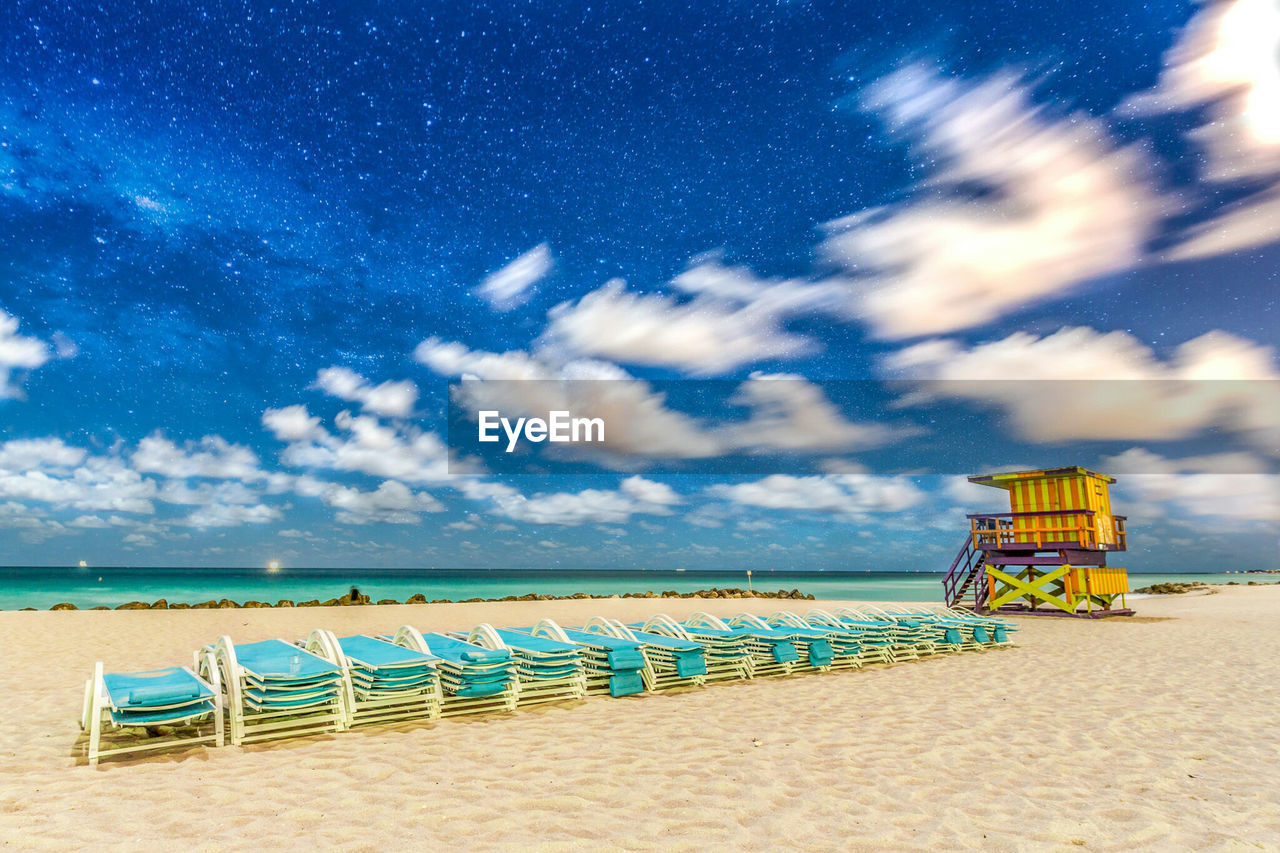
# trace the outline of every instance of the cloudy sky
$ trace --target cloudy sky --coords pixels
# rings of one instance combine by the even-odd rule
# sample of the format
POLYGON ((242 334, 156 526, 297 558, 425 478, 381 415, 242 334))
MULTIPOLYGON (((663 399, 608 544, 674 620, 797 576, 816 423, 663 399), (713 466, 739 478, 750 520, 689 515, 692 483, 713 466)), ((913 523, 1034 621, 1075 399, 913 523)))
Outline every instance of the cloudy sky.
POLYGON ((677 11, 669 3, 503 4, 435 10, 388 4, 6 5, 0 21, 0 564, 287 565, 944 569, 965 529, 964 512, 999 509, 1001 494, 963 481, 992 467, 1091 464, 1119 477, 1115 503, 1131 517, 1130 568, 1157 571, 1278 566, 1280 419, 1280 1, 865 5, 729 0, 677 11), (448 413, 452 380, 455 405, 536 412, 566 404, 610 413, 607 448, 514 473, 461 448, 448 413))

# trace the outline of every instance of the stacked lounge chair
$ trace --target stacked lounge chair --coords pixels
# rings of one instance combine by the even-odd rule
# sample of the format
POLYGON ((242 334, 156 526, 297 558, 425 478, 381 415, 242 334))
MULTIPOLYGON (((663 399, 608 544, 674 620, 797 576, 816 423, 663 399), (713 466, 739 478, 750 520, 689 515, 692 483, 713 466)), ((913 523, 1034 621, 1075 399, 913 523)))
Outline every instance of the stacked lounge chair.
POLYGON ((638 623, 630 627, 646 632, 694 642, 703 647, 706 664, 706 681, 749 679, 754 676, 753 656, 745 635, 741 632, 726 629, 710 628, 690 623, 680 623, 665 614, 657 614, 642 624, 638 623))
POLYGON ((519 686, 517 704, 522 706, 556 701, 580 699, 586 695, 586 679, 581 652, 575 644, 535 636, 512 629, 498 629, 487 623, 480 623, 465 636, 467 642, 487 649, 507 651, 515 662, 519 686))
POLYGON ((511 711, 516 707, 519 685, 515 661, 508 649, 489 649, 439 633, 420 633, 414 626, 404 625, 399 628, 392 639, 393 643, 439 658, 436 664, 442 689, 441 717, 492 711, 511 711))
POLYGON ((220 678, 230 725, 230 740, 233 745, 299 735, 343 731, 346 718, 343 670, 335 660, 280 639, 237 645, 224 635, 214 646, 196 653, 202 674, 210 678, 215 669, 220 678))
POLYGON ((810 610, 803 616, 781 610, 765 618, 744 611, 726 620, 701 611, 680 622, 662 613, 634 627, 604 616, 593 618, 580 628, 564 628, 548 618, 529 628, 497 628, 484 622, 464 634, 423 633, 405 624, 391 638, 360 635, 341 637, 320 628, 296 644, 279 639, 236 645, 226 636, 195 653, 195 667, 106 675, 98 662, 86 687, 82 718, 90 764, 106 756, 192 744, 224 744, 224 725, 233 744, 344 730, 360 724, 512 710, 522 704, 579 699, 588 694, 619 696, 723 680, 894 662, 932 651, 957 651, 1007 645, 1016 623, 967 611, 868 605, 861 609, 810 610))
POLYGON ((831 628, 845 631, 857 638, 860 651, 861 664, 883 663, 890 664, 899 659, 895 654, 894 623, 888 621, 860 619, 849 616, 840 616, 815 607, 806 612, 803 617, 804 621, 813 627, 821 629, 831 628))
POLYGON ((959 632, 962 639, 962 648, 982 650, 1012 645, 1008 635, 1017 629, 1017 625, 1009 621, 994 617, 976 614, 971 611, 957 608, 952 608, 936 611, 898 606, 889 612, 901 611, 919 615, 924 614, 936 619, 942 624, 959 632))
POLYGON ((831 647, 833 655, 830 667, 834 669, 851 669, 860 668, 863 664, 863 633, 847 628, 808 622, 793 611, 777 611, 762 620, 772 627, 804 633, 813 632, 825 639, 831 647))
POLYGON ((991 616, 976 614, 970 610, 954 607, 941 611, 943 617, 957 620, 963 631, 973 630, 975 640, 984 646, 1007 647, 1012 645, 1009 635, 1019 629, 1017 623, 991 616))
POLYGON ((983 644, 975 639, 974 632, 975 625, 966 623, 962 620, 947 613, 923 609, 914 609, 893 605, 876 610, 896 619, 909 619, 929 626, 934 632, 933 638, 937 650, 956 653, 969 650, 982 650, 983 644))
POLYGON ((614 619, 603 617, 593 617, 584 624, 580 630, 587 633, 594 633, 638 643, 647 665, 642 674, 647 690, 652 691, 705 684, 708 671, 703 647, 692 641, 633 629, 614 619))
POLYGON ((858 609, 840 608, 835 611, 835 616, 859 620, 888 623, 893 641, 894 660, 910 660, 939 653, 938 645, 944 643, 943 631, 936 625, 920 619, 918 614, 893 614, 873 605, 860 605, 858 609))
MULTIPOLYGON (((773 626, 760 616, 747 613, 740 613, 724 621, 728 626, 750 632, 749 636, 757 637, 765 641, 765 648, 776 657, 776 651, 782 643, 786 643, 796 650, 796 659, 792 665, 793 669, 809 668, 824 671, 829 670, 834 662, 835 654, 834 648, 825 631, 806 627, 784 626, 773 626)), ((761 672, 761 665, 757 661, 757 672, 761 672)))
POLYGON ((886 607, 864 607, 864 611, 903 621, 914 621, 931 626, 934 631, 943 635, 943 640, 935 637, 935 641, 953 651, 976 650, 1009 645, 1008 634, 1017 628, 1015 624, 998 618, 976 614, 968 610, 953 608, 937 610, 899 605, 890 605, 886 607))
POLYGON ((222 746, 224 741, 222 699, 216 668, 212 669, 211 682, 199 677, 188 667, 178 667, 136 673, 104 673, 102 662, 96 662, 91 679, 87 682, 81 724, 88 734, 87 755, 90 765, 96 765, 101 757, 206 743, 222 746), (109 729, 107 748, 103 748, 103 726, 109 729))
POLYGON ((768 627, 732 625, 717 617, 705 612, 696 612, 680 623, 695 639, 700 631, 729 632, 743 641, 750 655, 753 676, 765 676, 785 675, 800 667, 800 652, 792 638, 784 633, 768 627))
POLYGON ((440 716, 442 697, 439 675, 435 667, 438 658, 372 636, 356 635, 339 638, 327 630, 320 629, 312 632, 305 642, 305 648, 337 661, 343 672, 347 726, 414 719, 432 719, 440 716))
POLYGON ((587 695, 607 694, 616 697, 642 693, 645 689, 643 672, 647 665, 640 643, 601 634, 563 628, 550 618, 541 620, 530 628, 513 628, 508 630, 521 632, 532 636, 575 645, 579 650, 583 664, 587 695))

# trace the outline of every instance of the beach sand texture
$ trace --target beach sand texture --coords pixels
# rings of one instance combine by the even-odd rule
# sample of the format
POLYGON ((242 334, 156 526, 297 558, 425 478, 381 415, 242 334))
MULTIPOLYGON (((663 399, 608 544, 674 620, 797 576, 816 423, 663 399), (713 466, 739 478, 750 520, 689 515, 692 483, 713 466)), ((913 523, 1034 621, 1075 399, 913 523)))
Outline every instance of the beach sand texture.
POLYGON ((1092 622, 1023 618, 1015 647, 854 671, 715 685, 688 691, 519 710, 513 714, 369 728, 330 736, 85 764, 77 721, 84 682, 97 658, 116 671, 189 663, 191 650, 227 632, 239 641, 302 636, 318 624, 340 632, 389 631, 407 621, 425 630, 460 629, 477 623, 528 624, 545 615, 573 625, 600 613, 635 621, 661 609, 678 617, 703 608, 722 615, 812 606, 794 601, 601 600, 301 609, 107 612, 0 612, 0 846, 40 850, 304 849, 645 850, 1280 849, 1280 585, 1140 601, 1140 617, 1092 622))

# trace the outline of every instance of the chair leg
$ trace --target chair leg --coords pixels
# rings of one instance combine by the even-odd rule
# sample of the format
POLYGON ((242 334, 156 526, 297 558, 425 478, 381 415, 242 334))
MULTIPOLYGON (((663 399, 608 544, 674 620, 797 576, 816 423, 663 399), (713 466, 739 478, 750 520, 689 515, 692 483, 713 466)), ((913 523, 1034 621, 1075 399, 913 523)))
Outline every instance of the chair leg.
POLYGON ((95 663, 94 672, 88 688, 88 715, 89 745, 88 756, 90 765, 97 765, 99 758, 104 696, 103 665, 100 661, 95 663))
POLYGON ((81 727, 83 731, 88 731, 90 726, 90 715, 92 704, 93 692, 93 681, 91 679, 86 681, 84 699, 82 708, 81 727))
POLYGON ((102 708, 97 700, 97 691, 95 687, 95 695, 91 715, 89 731, 90 735, 88 756, 90 765, 97 765, 99 760, 101 729, 102 708))
POLYGON ((215 724, 215 740, 216 746, 221 747, 225 745, 224 722, 224 707, 221 694, 215 694, 214 700, 215 708, 214 714, 215 724))

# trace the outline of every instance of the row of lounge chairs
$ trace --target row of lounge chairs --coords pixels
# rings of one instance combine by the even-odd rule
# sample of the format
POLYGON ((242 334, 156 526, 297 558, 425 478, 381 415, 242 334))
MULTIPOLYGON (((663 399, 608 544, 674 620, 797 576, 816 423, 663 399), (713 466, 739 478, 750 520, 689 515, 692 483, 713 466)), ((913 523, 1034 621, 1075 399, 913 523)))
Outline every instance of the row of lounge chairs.
POLYGON ((765 617, 744 613, 725 619, 699 612, 682 621, 660 614, 638 624, 597 616, 579 627, 564 627, 547 618, 530 627, 497 628, 484 623, 465 633, 422 633, 408 624, 388 635, 338 636, 320 628, 298 642, 276 639, 236 645, 228 636, 195 652, 192 666, 129 674, 106 674, 99 662, 86 686, 82 725, 88 735, 88 761, 95 765, 102 757, 189 744, 238 744, 337 731, 367 724, 512 710, 520 706, 607 694, 616 697, 729 680, 858 667, 1009 644, 1012 623, 963 611, 865 607, 859 610, 810 610, 802 616, 785 610, 765 617))

